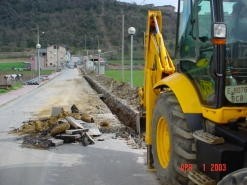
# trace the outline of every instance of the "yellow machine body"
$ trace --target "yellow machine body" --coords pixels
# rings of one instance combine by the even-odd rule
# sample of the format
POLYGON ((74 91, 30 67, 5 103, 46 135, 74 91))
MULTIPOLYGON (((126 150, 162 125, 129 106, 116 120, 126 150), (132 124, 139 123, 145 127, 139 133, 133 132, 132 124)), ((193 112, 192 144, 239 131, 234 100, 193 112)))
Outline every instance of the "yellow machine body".
POLYGON ((152 142, 151 136, 152 134, 152 112, 155 105, 155 101, 161 91, 162 88, 168 88, 174 92, 181 106, 184 113, 187 114, 201 113, 203 117, 212 121, 219 124, 225 124, 231 119, 237 119, 241 117, 246 117, 247 113, 247 107, 225 107, 218 109, 213 109, 202 106, 198 97, 197 93, 190 80, 184 75, 180 73, 176 73, 174 64, 168 53, 168 52, 165 46, 161 32, 162 24, 162 15, 160 11, 148 11, 147 29, 145 35, 144 45, 145 49, 145 66, 144 71, 145 79, 144 88, 140 89, 141 103, 146 110, 146 143, 151 146, 152 142), (159 26, 159 33, 152 34, 152 29, 155 29, 155 20, 159 26))

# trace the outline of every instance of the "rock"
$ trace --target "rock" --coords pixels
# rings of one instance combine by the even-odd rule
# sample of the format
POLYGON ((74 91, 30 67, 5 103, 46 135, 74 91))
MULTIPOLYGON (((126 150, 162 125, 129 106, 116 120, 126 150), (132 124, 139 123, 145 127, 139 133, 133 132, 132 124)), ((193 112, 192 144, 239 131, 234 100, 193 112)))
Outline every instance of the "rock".
POLYGON ((70 115, 70 113, 66 111, 63 111, 63 114, 65 117, 70 115))
POLYGON ((35 131, 37 132, 41 131, 42 127, 42 125, 41 121, 35 121, 35 131))
POLYGON ((71 112, 74 113, 79 113, 79 109, 77 108, 75 104, 73 104, 71 108, 71 112))
POLYGON ((57 118, 55 117, 50 117, 50 119, 48 121, 48 125, 51 126, 56 124, 57 122, 57 118))
POLYGON ((81 115, 78 113, 72 113, 72 117, 73 117, 78 120, 81 120, 81 115))
POLYGON ((84 133, 82 136, 82 141, 84 146, 87 146, 89 144, 95 144, 95 142, 93 138, 87 133, 84 133))
POLYGON ((56 136, 55 135, 63 133, 70 128, 70 124, 68 122, 64 122, 60 124, 55 126, 51 131, 52 132, 50 132, 52 136, 56 136))
POLYGON ((81 121, 82 120, 89 123, 93 123, 94 121, 93 117, 90 115, 86 113, 82 113, 81 117, 81 121))
POLYGON ((86 137, 85 136, 82 140, 82 144, 85 146, 88 146, 89 144, 88 138, 86 137))
POLYGON ((104 127, 108 127, 109 126, 109 122, 105 121, 104 121, 100 123, 100 126, 104 127))
POLYGON ((104 141, 104 138, 98 138, 98 141, 104 141))
POLYGON ((63 118, 64 116, 62 112, 58 114, 57 117, 59 119, 63 118))

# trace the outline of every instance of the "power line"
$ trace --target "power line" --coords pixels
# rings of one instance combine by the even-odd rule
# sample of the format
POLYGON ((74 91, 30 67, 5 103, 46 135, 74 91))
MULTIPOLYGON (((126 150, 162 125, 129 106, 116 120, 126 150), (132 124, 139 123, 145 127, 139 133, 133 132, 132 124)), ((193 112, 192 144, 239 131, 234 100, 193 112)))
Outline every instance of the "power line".
POLYGON ((140 4, 141 6, 145 1, 145 0, 140 4))

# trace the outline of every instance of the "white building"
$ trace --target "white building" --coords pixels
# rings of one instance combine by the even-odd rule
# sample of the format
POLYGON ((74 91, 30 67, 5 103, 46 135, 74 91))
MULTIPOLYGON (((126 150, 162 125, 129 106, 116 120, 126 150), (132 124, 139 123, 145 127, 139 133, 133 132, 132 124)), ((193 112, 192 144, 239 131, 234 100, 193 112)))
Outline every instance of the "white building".
POLYGON ((67 58, 66 55, 67 57, 66 48, 64 46, 60 45, 54 45, 47 47, 47 67, 55 67, 59 66, 57 67, 63 66, 66 62, 67 58))

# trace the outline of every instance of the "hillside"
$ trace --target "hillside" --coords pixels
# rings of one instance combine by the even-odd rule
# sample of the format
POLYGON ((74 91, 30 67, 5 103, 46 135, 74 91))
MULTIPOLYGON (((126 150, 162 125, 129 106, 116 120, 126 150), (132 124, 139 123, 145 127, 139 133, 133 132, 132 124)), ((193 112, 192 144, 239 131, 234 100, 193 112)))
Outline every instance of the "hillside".
MULTIPOLYGON (((158 10, 155 7, 150 9, 146 6, 140 6, 133 3, 132 4, 119 2, 115 0, 42 0, 3 0, 0 6, 0 52, 8 52, 27 51, 35 48, 37 41, 37 32, 35 28, 39 27, 40 33, 40 43, 42 47, 55 44, 59 44, 66 45, 73 55, 77 50, 81 51, 85 49, 90 50, 97 50, 98 46, 103 51, 108 51, 115 50, 120 51, 121 46, 122 24, 122 11, 125 18, 125 51, 129 52, 130 48, 129 45, 130 41, 127 29, 132 26, 136 28, 136 33, 134 37, 134 51, 143 50, 143 33, 145 33, 147 12, 149 10, 158 10)), ((176 13, 172 11, 163 11, 163 35, 166 40, 171 40, 175 38, 176 13)))

